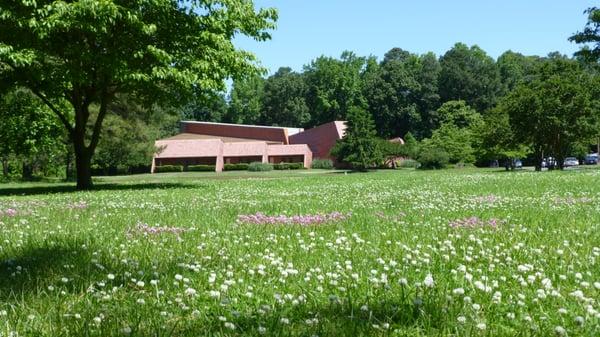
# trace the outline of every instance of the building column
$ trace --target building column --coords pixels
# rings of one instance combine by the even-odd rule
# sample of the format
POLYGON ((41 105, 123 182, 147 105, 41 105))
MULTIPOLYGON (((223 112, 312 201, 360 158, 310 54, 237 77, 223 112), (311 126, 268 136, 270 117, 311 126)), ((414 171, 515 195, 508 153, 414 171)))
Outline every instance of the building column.
POLYGON ((154 157, 153 156, 151 167, 151 173, 155 173, 156 162, 156 158, 154 157))
POLYGON ((312 153, 311 151, 307 149, 307 150, 304 154, 303 159, 304 157, 304 167, 308 169, 310 169, 312 164, 312 153))
POLYGON ((262 158, 262 162, 264 163, 268 163, 268 147, 267 143, 264 143, 264 148, 262 158))
POLYGON ((223 150, 223 142, 220 142, 219 146, 219 150, 218 150, 216 159, 215 170, 217 172, 222 172, 223 170, 224 163, 223 150))

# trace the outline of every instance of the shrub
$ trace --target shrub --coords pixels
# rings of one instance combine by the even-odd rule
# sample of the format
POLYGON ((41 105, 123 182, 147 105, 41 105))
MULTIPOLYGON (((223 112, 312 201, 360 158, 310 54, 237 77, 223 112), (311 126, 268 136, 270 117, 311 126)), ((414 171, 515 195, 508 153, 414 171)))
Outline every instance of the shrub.
POLYGON ((216 168, 215 165, 188 165, 186 171, 200 171, 204 172, 209 171, 215 171, 216 168))
POLYGON ((159 166, 155 167, 155 172, 157 173, 176 172, 181 172, 183 171, 183 167, 180 165, 161 165, 163 166, 159 166))
POLYGON ((291 170, 302 169, 303 167, 303 163, 282 163, 284 162, 273 165, 275 170, 291 170))
POLYGON ((403 159, 405 160, 400 160, 399 166, 397 167, 402 168, 418 168, 420 165, 418 161, 411 159, 403 159))
POLYGON ((425 148, 421 150, 421 151, 418 157, 418 162, 421 164, 420 169, 439 169, 443 168, 448 164, 449 160, 449 156, 447 152, 441 149, 437 148, 425 148))
POLYGON ((255 172, 264 171, 269 171, 273 170, 273 165, 268 163, 257 162, 253 162, 248 165, 248 170, 251 171, 255 172))
POLYGON ((315 159, 312 161, 311 168, 316 169, 333 169, 333 164, 332 160, 328 159, 315 159))
POLYGON ((245 170, 248 170, 249 164, 245 163, 238 163, 236 164, 224 164, 224 171, 245 170))

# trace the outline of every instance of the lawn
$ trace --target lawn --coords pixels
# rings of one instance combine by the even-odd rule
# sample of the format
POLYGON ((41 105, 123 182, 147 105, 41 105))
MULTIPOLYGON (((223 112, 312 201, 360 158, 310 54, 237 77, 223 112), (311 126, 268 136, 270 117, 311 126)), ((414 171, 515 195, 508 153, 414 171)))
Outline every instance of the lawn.
POLYGON ((313 171, 294 172, 161 174, 98 179, 95 192, 72 192, 72 185, 44 183, 0 185, 0 336, 358 336, 365 335, 388 336, 600 336, 600 170, 557 172, 508 172, 470 169, 426 172, 407 170, 344 174, 313 171))

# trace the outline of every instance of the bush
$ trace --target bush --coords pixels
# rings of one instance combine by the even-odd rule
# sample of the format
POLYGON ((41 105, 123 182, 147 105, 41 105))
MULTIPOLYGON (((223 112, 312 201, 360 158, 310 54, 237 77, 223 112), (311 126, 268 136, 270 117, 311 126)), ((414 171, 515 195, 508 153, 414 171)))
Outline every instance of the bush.
POLYGON ((161 165, 163 166, 159 166, 155 167, 155 172, 158 173, 177 172, 181 172, 183 171, 183 167, 180 165, 161 165))
POLYGON ((420 169, 440 169, 446 167, 449 161, 449 156, 447 152, 441 149, 437 148, 426 148, 422 149, 418 157, 418 162, 421 164, 420 169))
POLYGON ((256 172, 265 171, 269 171, 273 170, 273 165, 268 163, 257 162, 253 162, 248 165, 248 170, 251 171, 256 172))
POLYGON ((303 167, 303 163, 279 163, 274 165, 274 169, 277 170, 291 170, 302 169, 303 167))
POLYGON ((315 159, 312 161, 311 168, 316 169, 333 169, 333 164, 332 160, 328 159, 315 159))
POLYGON ((223 170, 225 171, 244 170, 248 170, 249 164, 245 163, 238 163, 236 164, 224 164, 224 166, 223 170))
POLYGON ((199 171, 204 172, 211 171, 215 171, 216 167, 215 165, 188 165, 186 171, 199 171))
POLYGON ((420 165, 418 161, 411 159, 403 159, 405 160, 400 160, 399 166, 397 167, 402 168, 418 168, 420 165))

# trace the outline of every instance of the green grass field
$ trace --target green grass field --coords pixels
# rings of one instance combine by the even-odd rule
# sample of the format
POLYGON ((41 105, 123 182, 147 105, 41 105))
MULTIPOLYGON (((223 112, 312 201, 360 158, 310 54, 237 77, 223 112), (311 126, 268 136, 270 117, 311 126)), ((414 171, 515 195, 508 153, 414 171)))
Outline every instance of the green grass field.
POLYGON ((391 336, 600 336, 600 170, 559 172, 507 172, 469 169, 426 172, 409 170, 348 174, 313 171, 254 173, 210 173, 164 174, 97 179, 97 191, 73 193, 71 184, 0 184, 0 337, 9 336, 391 336), (304 215, 303 221, 320 218, 308 215, 335 214, 330 221, 311 225, 288 223, 253 224, 237 220, 259 212, 268 216, 285 216, 304 215))

